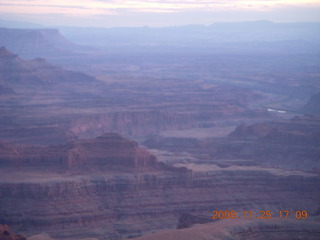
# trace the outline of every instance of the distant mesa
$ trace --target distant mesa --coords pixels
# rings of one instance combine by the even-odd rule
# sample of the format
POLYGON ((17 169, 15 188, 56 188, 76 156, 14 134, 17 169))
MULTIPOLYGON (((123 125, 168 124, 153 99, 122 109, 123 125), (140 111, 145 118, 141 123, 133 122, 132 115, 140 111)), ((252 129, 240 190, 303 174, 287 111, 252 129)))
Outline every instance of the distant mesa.
POLYGON ((38 24, 22 21, 24 22, 8 20, 0 19, 0 27, 13 28, 19 29, 26 28, 44 28, 44 26, 40 24, 38 24))
POLYGON ((126 139, 116 133, 108 133, 93 139, 77 140, 69 145, 66 158, 66 164, 69 169, 75 168, 90 167, 94 168, 97 167, 102 168, 106 167, 109 169, 147 169, 156 167, 157 163, 156 158, 145 150, 139 147, 137 143, 126 139))
POLYGON ((13 167, 31 167, 35 168, 50 167, 53 169, 68 170, 66 171, 95 169, 104 170, 118 170, 125 171, 131 169, 141 170, 154 169, 159 167, 156 157, 152 155, 144 149, 140 148, 136 142, 128 140, 115 133, 108 133, 93 139, 77 140, 65 145, 52 146, 48 147, 41 147, 29 145, 16 144, 0 141, 0 166, 13 167))
MULTIPOLYGON (((319 42, 319 23, 275 23, 267 21, 250 21, 248 22, 216 23, 208 26, 202 25, 191 25, 171 27, 154 28, 150 27, 137 27, 127 28, 123 27, 107 28, 88 28, 62 27, 61 32, 71 40, 77 42, 88 45, 103 46, 139 46, 144 45, 145 47, 156 46, 176 46, 178 50, 182 46, 189 46, 193 48, 216 47, 215 51, 227 51, 222 47, 221 43, 240 43, 244 53, 248 54, 253 48, 256 55, 257 43, 268 45, 267 43, 276 42, 281 44, 285 41, 285 45, 296 46, 300 49, 301 44, 306 45, 304 41, 319 42), (94 39, 91 35, 95 35, 94 39), (250 43, 250 45, 242 43, 250 43)), ((230 49, 234 54, 235 47, 230 49)), ((297 51, 291 47, 291 51, 297 51)), ((186 48, 182 48, 184 52, 186 48)))

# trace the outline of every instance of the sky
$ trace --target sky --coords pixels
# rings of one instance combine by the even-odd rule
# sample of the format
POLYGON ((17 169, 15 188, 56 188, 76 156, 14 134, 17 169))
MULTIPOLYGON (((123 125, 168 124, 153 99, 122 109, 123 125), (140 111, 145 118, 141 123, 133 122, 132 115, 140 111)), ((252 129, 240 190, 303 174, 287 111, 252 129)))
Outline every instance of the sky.
POLYGON ((216 22, 233 22, 246 21, 267 20, 275 22, 311 22, 320 21, 320 0, 209 0, 147 0, 143 1, 133 0, 0 0, 0 18, 5 20, 22 21, 31 22, 48 26, 71 26, 94 27, 135 26, 149 26, 153 27, 168 26, 174 26, 194 24, 200 24, 209 25, 216 22))

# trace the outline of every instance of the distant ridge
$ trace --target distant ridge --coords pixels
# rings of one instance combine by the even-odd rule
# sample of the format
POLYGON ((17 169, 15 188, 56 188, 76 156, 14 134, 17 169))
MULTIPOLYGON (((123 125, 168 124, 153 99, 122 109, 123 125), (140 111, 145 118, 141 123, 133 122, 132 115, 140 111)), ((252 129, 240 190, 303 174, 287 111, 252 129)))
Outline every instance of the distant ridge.
POLYGON ((116 45, 149 45, 154 46, 158 45, 187 46, 209 46, 216 43, 232 43, 255 42, 301 41, 320 42, 320 22, 275 23, 268 21, 251 21, 247 22, 220 22, 212 24, 208 26, 202 25, 192 25, 165 27, 124 27, 102 28, 61 27, 59 27, 60 32, 71 40, 78 43, 90 45, 101 45, 105 46, 116 45))
POLYGON ((16 21, 0 19, 0 27, 11 28, 21 28, 19 29, 26 28, 44 28, 46 27, 40 24, 32 23, 28 22, 16 21))

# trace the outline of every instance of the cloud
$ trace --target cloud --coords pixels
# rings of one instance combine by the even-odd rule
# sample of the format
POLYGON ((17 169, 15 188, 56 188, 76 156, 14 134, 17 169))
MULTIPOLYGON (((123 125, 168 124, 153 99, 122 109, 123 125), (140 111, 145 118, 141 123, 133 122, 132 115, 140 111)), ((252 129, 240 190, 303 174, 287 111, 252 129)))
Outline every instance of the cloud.
POLYGON ((75 10, 70 12, 80 12, 89 14, 104 13, 113 13, 119 10, 123 10, 123 9, 134 12, 172 12, 193 11, 204 10, 202 11, 233 10, 249 9, 256 10, 262 10, 293 5, 298 6, 304 6, 314 4, 320 5, 318 0, 307 0, 303 1, 299 0, 147 0, 143 1, 137 0, 70 0, 55 0, 51 1, 43 0, 7 0, 2 2, 2 7, 1 12, 6 11, 11 11, 15 14, 22 6, 26 12, 33 11, 37 12, 40 10, 47 12, 66 12, 63 8, 73 9, 75 10))
POLYGON ((87 4, 91 1, 85 1, 81 2, 77 1, 62 1, 58 0, 49 2, 41 0, 30 0, 18 1, 13 0, 9 1, 2 1, 0 11, 0 13, 25 14, 55 14, 78 15, 86 15, 109 14, 115 14, 110 10, 89 4, 87 4))
POLYGON ((44 24, 57 22, 62 25, 80 23, 82 24, 89 23, 93 26, 100 26, 108 24, 113 25, 148 25, 176 25, 198 23, 208 24, 217 21, 227 21, 260 20, 258 19, 289 21, 296 18, 296 21, 320 21, 320 0, 143 0, 49 0, 1 0, 0 7, 0 14, 14 20, 12 16, 20 16, 26 19, 36 19, 37 22, 44 24))

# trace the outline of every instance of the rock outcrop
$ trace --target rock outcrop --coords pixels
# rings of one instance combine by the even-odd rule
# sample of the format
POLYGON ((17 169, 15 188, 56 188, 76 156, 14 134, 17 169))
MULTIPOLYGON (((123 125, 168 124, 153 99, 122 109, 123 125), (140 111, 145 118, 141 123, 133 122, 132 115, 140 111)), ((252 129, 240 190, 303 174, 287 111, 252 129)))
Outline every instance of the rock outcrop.
POLYGON ((6 225, 1 225, 0 223, 0 240, 27 240, 27 238, 22 235, 18 235, 13 233, 10 228, 6 225))

